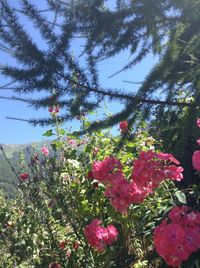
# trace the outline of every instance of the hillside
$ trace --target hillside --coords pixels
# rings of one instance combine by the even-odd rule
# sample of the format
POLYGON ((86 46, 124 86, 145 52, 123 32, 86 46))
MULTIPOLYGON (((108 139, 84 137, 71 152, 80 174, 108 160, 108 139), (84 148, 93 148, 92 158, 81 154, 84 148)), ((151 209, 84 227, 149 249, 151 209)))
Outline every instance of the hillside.
MULTIPOLYGON (((15 169, 19 169, 18 164, 20 158, 20 154, 23 153, 23 154, 27 160, 30 158, 30 153, 33 149, 38 150, 43 146, 49 144, 49 140, 44 142, 37 142, 19 145, 13 144, 0 144, 2 145, 7 156, 9 160, 15 168, 15 169)), ((15 196, 16 188, 17 184, 17 180, 16 176, 10 167, 5 158, 1 150, 0 151, 0 189, 4 189, 3 190, 8 198, 11 198, 15 196)))

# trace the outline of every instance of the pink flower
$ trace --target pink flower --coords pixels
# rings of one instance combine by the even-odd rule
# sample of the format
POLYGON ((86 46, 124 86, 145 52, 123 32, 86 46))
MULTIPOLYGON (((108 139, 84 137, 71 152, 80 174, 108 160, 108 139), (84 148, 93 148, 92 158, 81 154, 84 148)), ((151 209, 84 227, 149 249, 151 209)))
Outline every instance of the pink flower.
POLYGON ((51 114, 52 113, 54 109, 52 108, 54 107, 49 107, 48 110, 51 114))
POLYGON ((115 174, 122 169, 122 165, 120 161, 114 157, 112 155, 111 157, 107 157, 102 161, 97 161, 93 163, 92 170, 94 178, 98 180, 100 182, 106 182, 110 181, 114 178, 116 177, 115 174))
POLYGON ((92 173, 90 172, 88 177, 91 177, 106 185, 105 195, 110 201, 112 205, 118 212, 122 213, 126 213, 130 205, 135 203, 136 204, 143 202, 147 195, 153 192, 156 187, 158 187, 159 183, 166 179, 169 179, 178 181, 182 180, 183 176, 182 174, 183 168, 180 166, 176 166, 179 162, 172 154, 158 153, 151 151, 142 151, 138 159, 134 161, 132 176, 132 181, 130 182, 124 178, 125 176, 122 171, 122 165, 120 161, 113 156, 107 157, 102 161, 95 161, 92 166, 92 173))
POLYGON ((101 221, 97 219, 93 219, 91 223, 85 227, 84 232, 84 234, 87 240, 90 245, 91 246, 96 249, 100 252, 105 251, 103 250, 107 247, 105 246, 112 244, 117 238, 118 232, 116 228, 112 225, 110 225, 106 228, 101 226, 100 227, 101 221))
POLYGON ((184 239, 185 235, 184 229, 179 224, 175 223, 171 223, 167 225, 165 229, 165 238, 167 238, 170 243, 171 244, 175 244, 179 243, 184 239))
POLYGON ((190 227, 195 227, 199 226, 200 228, 200 212, 196 211, 192 211, 188 213, 184 216, 184 224, 190 227))
POLYGON ((200 247, 200 232, 198 232, 195 228, 187 227, 186 225, 185 229, 186 237, 186 244, 189 249, 189 253, 190 251, 191 253, 197 251, 200 247))
POLYGON ((49 149, 48 148, 44 146, 44 147, 41 148, 41 152, 46 156, 50 155, 49 154, 49 149))
POLYGON ((179 224, 175 223, 166 224, 166 222, 165 221, 162 225, 157 227, 154 232, 154 242, 157 253, 162 257, 163 257, 167 264, 176 267, 182 263, 182 260, 186 260, 189 256, 187 248, 183 247, 185 239, 185 232, 184 230, 179 224))
POLYGON ((52 262, 54 263, 49 264, 48 268, 61 268, 61 266, 56 262, 52 262))
POLYGON ((200 118, 197 118, 196 125, 197 123, 197 127, 200 127, 200 118))
POLYGON ((68 144, 72 146, 72 147, 76 147, 77 145, 77 141, 75 139, 71 139, 67 138, 67 140, 68 144))
POLYGON ((198 140, 196 141, 199 146, 200 146, 200 139, 196 139, 198 140))
POLYGON ((193 168, 197 170, 198 171, 200 171, 200 151, 198 150, 199 151, 195 151, 192 157, 193 168))
POLYGON ((23 181, 25 181, 29 178, 29 174, 27 173, 21 173, 20 175, 20 179, 23 181))
POLYGON ((105 195, 110 201, 112 205, 118 212, 122 213, 126 213, 131 202, 132 191, 130 183, 123 177, 116 179, 118 180, 113 180, 113 182, 108 186, 106 192, 105 190, 105 195))
POLYGON ((175 223, 180 223, 183 219, 183 218, 186 214, 188 212, 188 208, 186 206, 182 206, 180 207, 176 206, 172 208, 168 215, 172 222, 173 221, 175 223))
POLYGON ((173 255, 168 255, 164 258, 166 262, 166 263, 172 267, 179 267, 181 265, 182 261, 182 260, 177 257, 173 255))
POLYGON ((69 258, 71 257, 71 250, 69 248, 66 252, 66 257, 69 258))
POLYGON ((119 127, 122 133, 123 133, 127 132, 128 128, 128 122, 126 121, 122 121, 121 123, 120 121, 119 127))
POLYGON ((138 185, 133 181, 131 184, 131 193, 130 200, 131 198, 131 203, 135 204, 139 204, 143 202, 146 197, 149 193, 152 193, 152 189, 151 187, 147 188, 149 187, 143 187, 138 184, 138 185))
POLYGON ((59 113, 60 109, 60 106, 58 105, 56 106, 55 107, 55 113, 59 113))
POLYGON ((141 160, 147 161, 151 160, 155 157, 155 153, 154 152, 150 150, 151 151, 142 151, 140 152, 140 156, 139 156, 141 160))
POLYGON ((168 178, 172 180, 179 181, 181 181, 183 178, 183 173, 182 175, 183 169, 181 166, 178 167, 174 165, 169 165, 171 166, 166 167, 164 173, 165 171, 166 178, 168 178))
POLYGON ((153 238, 155 247, 157 252, 165 261, 169 265, 175 267, 180 266, 182 262, 188 259, 191 253, 196 252, 200 247, 200 211, 191 211, 191 209, 185 206, 177 207, 176 205, 169 213, 169 218, 172 222, 168 224, 166 219, 160 225, 155 228, 153 238))
POLYGON ((160 153, 156 153, 156 157, 162 160, 169 161, 177 165, 181 164, 180 163, 172 154, 170 154, 159 152, 160 153))
POLYGON ((108 234, 107 229, 101 226, 100 227, 101 221, 97 219, 93 219, 91 223, 85 227, 84 232, 84 234, 89 244, 96 249, 101 252, 104 251, 104 250, 106 246, 106 241, 108 238, 108 234))
POLYGON ((49 106, 48 110, 51 114, 52 116, 56 116, 60 111, 60 106, 59 105, 55 105, 50 107, 49 106))
POLYGON ((117 240, 118 232, 115 226, 114 225, 111 225, 107 226, 108 235, 107 244, 109 245, 116 241, 117 240))
POLYGON ((152 151, 149 151, 145 152, 141 152, 139 157, 138 159, 134 161, 132 177, 133 181, 136 183, 138 188, 154 189, 154 188, 158 187, 159 183, 166 179, 169 179, 179 181, 183 179, 183 175, 182 174, 183 168, 180 166, 175 166, 180 163, 179 162, 176 158, 174 158, 172 154, 167 154, 160 152, 161 153, 156 153, 152 151), (172 163, 176 164, 176 165, 170 164, 172 163))

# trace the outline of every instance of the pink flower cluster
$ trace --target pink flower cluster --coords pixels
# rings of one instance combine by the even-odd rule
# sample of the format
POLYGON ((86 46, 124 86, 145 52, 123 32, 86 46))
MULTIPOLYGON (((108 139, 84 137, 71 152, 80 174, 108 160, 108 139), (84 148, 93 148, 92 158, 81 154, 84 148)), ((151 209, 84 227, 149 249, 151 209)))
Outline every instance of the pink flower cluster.
POLYGON ((55 116, 56 115, 60 112, 60 106, 59 105, 55 105, 53 106, 48 108, 48 110, 51 114, 51 115, 55 116))
POLYGON ((193 168, 197 170, 198 171, 200 171, 200 150, 198 150, 194 152, 192 158, 193 168))
POLYGON ((116 177, 115 180, 113 180, 111 184, 108 184, 105 192, 105 196, 109 199, 112 205, 118 212, 122 213, 126 213, 128 209, 128 208, 133 202, 134 194, 132 184, 128 181, 125 178, 123 174, 124 173, 119 172, 116 177))
POLYGON ((70 146, 75 147, 78 145, 77 141, 74 139, 67 138, 67 141, 70 146))
POLYGON ((192 211, 185 206, 180 207, 176 206, 170 212, 168 216, 170 220, 169 224, 165 218, 159 226, 155 228, 154 233, 154 242, 157 253, 164 259, 167 264, 173 267, 177 267, 181 265, 182 261, 187 260, 191 253, 196 252, 200 247, 200 212, 196 211, 192 211))
POLYGON ((90 245, 91 246, 96 249, 100 252, 103 252, 105 249, 107 245, 110 245, 117 240, 118 232, 114 225, 108 225, 107 228, 100 226, 101 222, 101 221, 97 219, 93 219, 91 223, 85 227, 84 232, 84 234, 87 240, 90 245))
POLYGON ((133 181, 141 188, 145 189, 147 193, 153 192, 152 191, 152 190, 158 187, 159 183, 166 179, 169 179, 177 181, 182 181, 183 177, 182 173, 183 169, 181 166, 176 166, 180 164, 180 162, 170 154, 159 152, 161 153, 156 153, 152 151, 147 151, 149 152, 141 152, 139 158, 135 161, 134 162, 134 167, 133 171, 132 176, 133 181))
POLYGON ((122 166, 121 162, 117 159, 115 157, 111 156, 112 157, 107 157, 102 161, 98 161, 94 162, 92 167, 92 171, 94 178, 98 180, 100 182, 107 183, 105 182, 110 182, 110 183, 114 180, 116 180, 116 177, 120 175, 119 174, 121 175, 122 166))
MULTIPOLYGON (((198 150, 194 152, 192 158, 193 168, 197 170, 198 171, 200 171, 200 150, 198 150)), ((200 128, 200 118, 198 118, 196 123, 198 128, 199 126, 200 128)), ((200 147, 200 139, 197 139, 197 143, 200 147)))
POLYGON ((174 158, 172 154, 157 153, 150 151, 146 152, 141 152, 141 153, 138 159, 134 161, 132 177, 131 181, 126 180, 125 176, 122 171, 122 165, 120 161, 112 156, 111 157, 107 157, 102 161, 97 161, 93 163, 92 170, 92 174, 93 178, 106 185, 106 189, 105 194, 108 198, 115 209, 121 213, 126 213, 130 205, 134 203, 141 203, 149 193, 152 193, 154 188, 158 187, 159 183, 166 179, 169 179, 178 181, 182 180, 183 176, 182 174, 183 168, 179 166, 179 161, 174 158))
POLYGON ((49 154, 49 149, 48 148, 44 146, 44 147, 41 148, 42 155, 43 154, 46 156, 50 155, 49 154))

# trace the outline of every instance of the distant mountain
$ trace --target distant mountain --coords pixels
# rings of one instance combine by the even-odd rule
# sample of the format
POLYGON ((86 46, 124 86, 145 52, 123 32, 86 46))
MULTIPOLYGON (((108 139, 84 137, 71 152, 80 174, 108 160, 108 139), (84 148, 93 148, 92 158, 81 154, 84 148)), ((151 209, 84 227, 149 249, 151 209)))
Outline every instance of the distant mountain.
MULTIPOLYGON (((26 160, 29 160, 30 158, 31 153, 33 150, 40 151, 40 148, 45 145, 49 145, 51 141, 45 141, 43 142, 36 142, 25 144, 20 145, 14 144, 8 145, 10 144, 1 144, 9 160, 12 164, 15 169, 18 170, 19 166, 19 162, 20 156, 22 153, 24 155, 26 160)), ((17 183, 18 183, 16 176, 7 162, 1 150, 0 151, 0 189, 4 189, 3 190, 8 198, 12 198, 15 196, 17 183)))

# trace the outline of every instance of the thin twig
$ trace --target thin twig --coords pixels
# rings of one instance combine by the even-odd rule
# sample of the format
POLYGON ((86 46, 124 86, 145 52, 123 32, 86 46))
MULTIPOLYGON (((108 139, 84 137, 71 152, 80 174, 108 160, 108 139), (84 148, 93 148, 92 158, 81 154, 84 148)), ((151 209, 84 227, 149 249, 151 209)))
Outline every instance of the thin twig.
POLYGON ((28 103, 31 103, 31 100, 20 98, 12 96, 14 97, 10 97, 0 96, 0 99, 12 100, 16 101, 20 101, 28 103))
MULTIPOLYGON (((54 9, 50 8, 49 9, 39 10, 37 11, 41 13, 44 12, 52 11, 54 9)), ((19 12, 24 14, 26 13, 22 10, 15 8, 13 8, 14 11, 19 12)))
POLYGON ((10 82, 2 86, 0 86, 0 89, 4 88, 15 83, 17 81, 14 81, 10 82))
POLYGON ((30 120, 18 118, 12 117, 6 117, 6 119, 8 119, 20 121, 28 122, 29 124, 30 120))
POLYGON ((131 81, 123 80, 124 83, 135 84, 143 84, 143 82, 137 82, 131 81))

